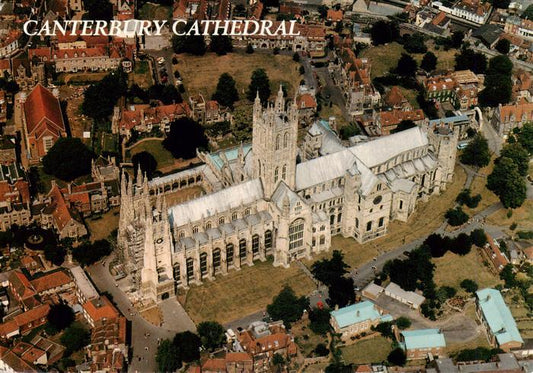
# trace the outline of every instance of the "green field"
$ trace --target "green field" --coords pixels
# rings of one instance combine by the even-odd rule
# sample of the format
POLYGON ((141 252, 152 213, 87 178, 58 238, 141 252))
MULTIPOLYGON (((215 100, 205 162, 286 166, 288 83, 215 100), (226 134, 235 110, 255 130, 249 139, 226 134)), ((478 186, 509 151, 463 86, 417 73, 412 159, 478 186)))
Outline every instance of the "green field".
POLYGON ((387 359, 388 354, 392 351, 392 342, 389 340, 381 336, 377 336, 361 341, 360 341, 346 347, 341 348, 343 358, 345 363, 361 364, 370 363, 380 363, 387 359))

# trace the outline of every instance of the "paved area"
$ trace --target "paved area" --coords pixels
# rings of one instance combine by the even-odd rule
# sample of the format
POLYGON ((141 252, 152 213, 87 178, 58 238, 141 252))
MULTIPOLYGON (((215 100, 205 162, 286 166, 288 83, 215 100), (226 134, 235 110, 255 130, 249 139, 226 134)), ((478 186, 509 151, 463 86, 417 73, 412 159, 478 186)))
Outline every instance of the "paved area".
POLYGON ((112 296, 114 302, 122 313, 126 316, 131 326, 131 340, 130 345, 132 350, 130 355, 129 372, 151 372, 156 371, 155 352, 157 350, 158 342, 163 339, 172 339, 177 332, 187 330, 195 330, 194 325, 181 306, 176 299, 170 299, 162 303, 163 316, 169 317, 170 321, 166 322, 162 327, 158 327, 149 323, 140 316, 133 308, 125 293, 116 285, 115 281, 109 272, 108 263, 112 261, 112 257, 105 260, 105 265, 98 263, 87 268, 87 272, 100 292, 105 291, 109 292, 112 296))

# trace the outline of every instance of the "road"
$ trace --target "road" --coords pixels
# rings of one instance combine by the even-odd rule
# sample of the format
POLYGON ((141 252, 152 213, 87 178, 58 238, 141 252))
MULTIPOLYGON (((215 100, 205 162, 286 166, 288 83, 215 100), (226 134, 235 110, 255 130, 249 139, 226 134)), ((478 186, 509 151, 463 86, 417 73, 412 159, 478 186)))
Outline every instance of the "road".
POLYGON ((157 83, 162 84, 159 73, 161 67, 156 61, 158 57, 163 57, 165 60, 164 66, 168 75, 168 80, 166 84, 175 85, 174 71, 172 63, 172 59, 174 55, 172 48, 167 48, 160 50, 144 50, 145 53, 151 57, 153 68, 153 75, 157 83))
POLYGON ((162 339, 173 338, 176 332, 187 330, 195 330, 194 324, 190 320, 179 304, 176 299, 169 299, 164 302, 161 307, 164 315, 169 313, 169 309, 179 312, 169 325, 165 324, 165 328, 155 326, 144 319, 136 312, 131 313, 133 308, 125 293, 115 285, 115 281, 109 271, 108 265, 112 260, 112 258, 107 258, 104 265, 98 263, 87 268, 87 272, 100 292, 107 291, 112 295, 114 302, 122 313, 131 322, 131 350, 129 368, 129 372, 151 372, 156 371, 155 352, 157 349, 158 339, 162 339))

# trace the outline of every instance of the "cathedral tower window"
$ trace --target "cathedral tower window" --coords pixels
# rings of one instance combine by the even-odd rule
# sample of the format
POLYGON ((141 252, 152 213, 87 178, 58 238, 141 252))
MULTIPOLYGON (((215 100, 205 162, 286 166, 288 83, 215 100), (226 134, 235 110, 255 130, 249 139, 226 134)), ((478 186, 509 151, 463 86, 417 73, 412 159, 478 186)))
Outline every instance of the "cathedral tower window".
POLYGON ((383 226, 384 222, 384 217, 381 217, 379 220, 378 226, 381 227, 383 226))
POLYGON ((224 224, 225 222, 225 218, 224 217, 220 217, 219 220, 219 224, 224 224))
POLYGON ((290 225, 289 230, 289 250, 293 250, 303 246, 304 226, 304 219, 300 219, 302 218, 296 220, 290 225))
POLYGON ((247 247, 246 241, 245 239, 241 239, 239 242, 239 257, 241 260, 246 257, 246 245, 247 247))
POLYGON ((400 200, 399 203, 399 209, 402 210, 403 208, 403 200, 400 200))
POLYGON ((265 248, 268 249, 272 248, 272 232, 271 230, 267 230, 265 233, 264 241, 265 245, 265 248))
POLYGON ((258 254, 259 252, 259 235, 255 235, 253 236, 252 237, 252 251, 254 255, 258 254))
POLYGON ((286 132, 285 131, 284 138, 283 147, 286 148, 288 147, 289 134, 286 132))
POLYGON ((206 223, 206 225, 205 229, 208 230, 206 229, 210 229, 212 228, 212 224, 210 221, 206 223))
POLYGON ((220 248, 216 248, 213 252, 213 265, 214 271, 216 271, 220 269, 221 263, 221 252, 220 248))
POLYGON ((320 239, 319 241, 320 245, 324 245, 325 243, 325 237, 326 236, 322 235, 321 234, 320 239))
POLYGON ((194 277, 194 261, 192 258, 188 258, 186 263, 187 271, 187 280, 189 281, 193 279, 194 277))
POLYGON ((192 230, 193 234, 194 234, 198 233, 199 229, 199 228, 198 226, 194 226, 192 230))
POLYGON ((282 169, 282 180, 285 180, 287 176, 287 167, 285 164, 282 169))
POLYGON ((180 238, 184 238, 185 237, 185 233, 182 229, 182 231, 180 231, 178 237, 180 238))
POLYGON ((280 135, 277 135, 276 138, 276 145, 275 149, 278 150, 280 149, 280 144, 281 140, 280 135))
POLYGON ((179 264, 175 264, 173 268, 173 276, 175 281, 179 283, 181 280, 180 266, 179 264))
POLYGON ((202 253, 200 256, 200 269, 202 277, 207 274, 207 255, 206 253, 202 253))
POLYGON ((367 224, 366 230, 369 231, 373 230, 372 229, 372 221, 369 221, 367 224))
POLYGON ((249 216, 251 212, 251 211, 248 207, 245 211, 244 216, 249 216))
POLYGON ((277 182, 279 177, 279 167, 276 167, 274 173, 274 182, 277 182))
POLYGON ((232 215, 232 220, 237 220, 238 216, 236 212, 235 211, 232 215))

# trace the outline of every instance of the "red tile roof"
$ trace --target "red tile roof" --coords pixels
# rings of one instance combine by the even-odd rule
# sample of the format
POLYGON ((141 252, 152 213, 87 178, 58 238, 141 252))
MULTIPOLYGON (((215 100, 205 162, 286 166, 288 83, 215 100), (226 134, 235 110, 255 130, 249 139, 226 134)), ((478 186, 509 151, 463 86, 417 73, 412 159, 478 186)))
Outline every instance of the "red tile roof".
POLYGON ((119 312, 108 299, 107 297, 101 296, 100 298, 94 299, 84 304, 83 307, 91 319, 95 322, 104 319, 111 319, 119 317, 119 312))
POLYGON ((327 12, 327 20, 332 21, 341 21, 343 18, 343 14, 342 10, 337 10, 330 8, 327 12))
POLYGON ((62 286, 66 285, 72 282, 72 280, 65 272, 61 271, 50 273, 43 276, 35 279, 31 281, 32 284, 35 290, 39 293, 53 289, 62 286))
POLYGON ((315 98, 310 94, 308 92, 297 97, 296 102, 297 100, 297 105, 298 109, 316 108, 317 104, 315 98))
POLYGON ((27 132, 30 135, 40 129, 43 124, 56 134, 65 133, 65 124, 64 124, 59 100, 48 90, 38 83, 28 96, 24 105, 24 112, 26 120, 27 132))
POLYGON ((51 206, 53 210, 52 214, 55 222, 59 230, 62 231, 63 229, 73 218, 70 212, 63 195, 57 185, 54 185, 49 193, 52 200, 51 206))
POLYGON ((50 309, 50 304, 43 304, 26 312, 25 312, 14 317, 13 319, 17 324, 18 326, 22 326, 27 324, 31 322, 32 323, 47 316, 50 309))
POLYGON ((400 88, 397 86, 393 86, 385 96, 384 100, 387 105, 394 107, 400 106, 407 101, 403 94, 401 92, 400 88))
POLYGON ((218 358, 214 358, 212 359, 208 359, 202 366, 202 371, 217 372, 225 372, 226 370, 226 360, 224 359, 218 358))

